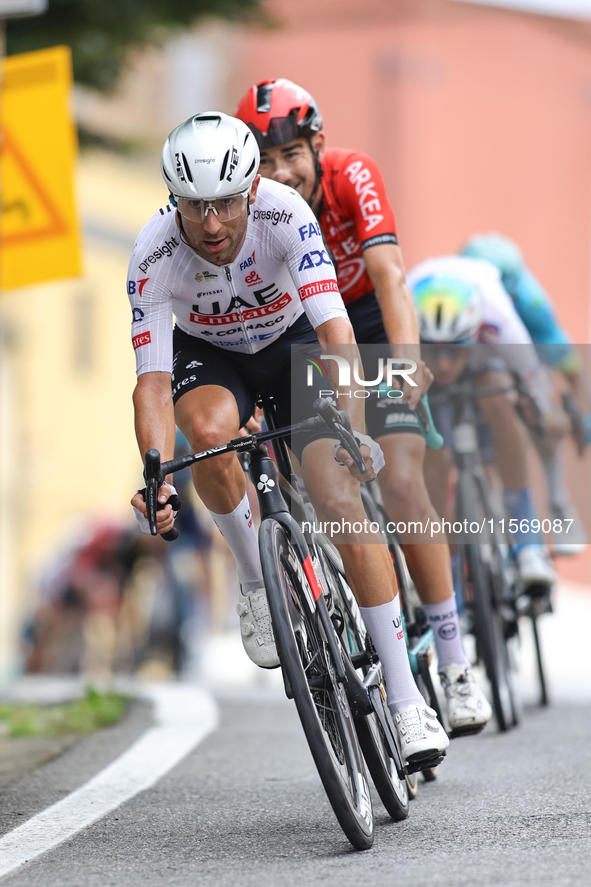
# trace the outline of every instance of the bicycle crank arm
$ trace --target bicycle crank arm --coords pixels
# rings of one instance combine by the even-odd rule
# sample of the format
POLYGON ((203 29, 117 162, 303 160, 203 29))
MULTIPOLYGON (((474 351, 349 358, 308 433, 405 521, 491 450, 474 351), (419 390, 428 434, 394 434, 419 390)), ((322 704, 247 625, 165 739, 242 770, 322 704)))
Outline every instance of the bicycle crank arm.
POLYGON ((402 761, 395 736, 395 729, 392 724, 388 722, 389 712, 387 713, 380 685, 374 684, 367 689, 373 710, 379 722, 391 756, 394 762, 399 779, 404 779, 408 772, 402 761))
POLYGON ((344 667, 347 674, 347 681, 345 688, 351 711, 354 717, 366 716, 373 713, 373 708, 365 682, 360 679, 351 660, 345 655, 343 658, 344 667))

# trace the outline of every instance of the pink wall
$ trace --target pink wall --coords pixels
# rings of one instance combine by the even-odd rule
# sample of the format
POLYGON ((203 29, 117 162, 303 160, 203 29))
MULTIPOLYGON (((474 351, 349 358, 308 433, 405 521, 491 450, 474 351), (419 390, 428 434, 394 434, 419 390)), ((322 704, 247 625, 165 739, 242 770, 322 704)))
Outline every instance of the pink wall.
MULTIPOLYGON (((253 83, 271 77, 289 77, 311 91, 322 107, 329 144, 360 148, 373 155, 381 165, 397 217, 400 240, 407 268, 430 255, 453 252, 471 231, 494 228, 517 239, 531 267, 555 299, 562 321, 576 342, 589 342, 591 248, 591 49, 552 30, 537 19, 471 6, 464 11, 453 5, 431 3, 427 14, 395 20, 343 21, 336 13, 331 26, 326 14, 318 24, 310 14, 300 23, 292 7, 292 23, 281 29, 250 31, 245 43, 237 96, 253 83)), ((570 578, 591 582, 591 551, 563 568, 570 578)))
POLYGON ((471 230, 494 227, 518 239, 528 260, 559 304, 561 317, 576 341, 588 341, 589 315, 591 220, 591 51, 545 28, 539 21, 481 10, 476 16, 471 8, 465 18, 432 19, 351 27, 306 26, 248 33, 239 90, 262 78, 286 76, 310 89, 323 109, 329 143, 361 148, 380 161, 396 212, 403 251, 408 267, 429 255, 454 250, 471 230))

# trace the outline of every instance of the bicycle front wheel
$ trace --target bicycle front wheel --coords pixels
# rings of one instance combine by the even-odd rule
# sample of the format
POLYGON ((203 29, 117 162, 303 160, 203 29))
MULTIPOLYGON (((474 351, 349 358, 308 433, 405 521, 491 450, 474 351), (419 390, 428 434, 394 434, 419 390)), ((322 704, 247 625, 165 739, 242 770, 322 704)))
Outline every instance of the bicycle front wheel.
MULTIPOLYGON (((384 807, 394 821, 401 821, 407 818, 409 810, 409 794, 407 784, 404 779, 400 779, 379 719, 375 713, 355 718, 355 725, 359 741, 367 766, 384 807)), ((366 651, 368 636, 356 600, 341 571, 319 544, 317 547, 320 560, 333 600, 337 622, 340 626, 339 632, 346 655, 352 656, 366 651)), ((386 704, 385 693, 381 692, 378 702, 382 707, 385 719, 390 717, 386 704)), ((366 675, 360 674, 361 680, 366 675)), ((392 730, 396 729, 392 723, 392 730)))
POLYGON ((309 746, 329 801, 345 835, 357 850, 369 849, 373 842, 373 812, 366 772, 345 690, 337 680, 330 652, 319 630, 314 599, 297 554, 283 526, 273 518, 262 521, 259 536, 259 547, 274 633, 282 668, 287 678, 309 746))

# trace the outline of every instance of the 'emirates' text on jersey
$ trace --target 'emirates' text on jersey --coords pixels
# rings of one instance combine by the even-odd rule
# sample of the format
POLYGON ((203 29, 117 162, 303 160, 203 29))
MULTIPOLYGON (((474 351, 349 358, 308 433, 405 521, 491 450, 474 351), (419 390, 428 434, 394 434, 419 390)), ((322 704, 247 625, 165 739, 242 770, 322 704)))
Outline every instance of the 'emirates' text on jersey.
POLYGON ((325 239, 336 262, 339 288, 346 305, 375 289, 367 273, 362 251, 371 246, 387 243, 397 244, 395 217, 387 196, 385 185, 378 165, 372 158, 361 152, 336 148, 326 149, 322 159, 323 211, 319 219, 325 239))
POLYGON ((314 328, 331 319, 347 315, 337 284, 335 271, 314 215, 300 195, 283 185, 263 178, 259 185, 256 201, 250 208, 246 237, 238 256, 229 265, 217 266, 202 258, 182 240, 176 222, 176 214, 170 206, 159 210, 142 230, 136 242, 129 265, 128 292, 132 310, 132 342, 136 352, 137 374, 154 371, 172 372, 172 325, 174 312, 177 324, 183 331, 220 347, 247 353, 259 351, 278 338, 304 311, 314 328))

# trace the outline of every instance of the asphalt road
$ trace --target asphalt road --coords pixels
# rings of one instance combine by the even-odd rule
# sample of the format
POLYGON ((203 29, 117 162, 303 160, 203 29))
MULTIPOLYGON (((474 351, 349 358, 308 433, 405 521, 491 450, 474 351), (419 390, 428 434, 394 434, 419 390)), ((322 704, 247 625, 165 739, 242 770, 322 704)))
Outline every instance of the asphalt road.
MULTIPOLYGON (((134 887, 207 885, 213 887, 286 887, 306 885, 429 885, 433 887, 540 885, 587 885, 591 884, 591 771, 588 765, 588 738, 591 734, 591 704, 561 702, 546 710, 526 710, 521 728, 501 737, 489 729, 483 735, 454 741, 436 784, 422 784, 406 823, 390 823, 375 797, 377 827, 374 848, 366 853, 354 853, 343 836, 323 794, 293 706, 273 689, 258 692, 245 690, 220 697, 220 727, 158 783, 64 843, 1 881, 9 887, 134 887)), ((57 759, 0 791, 3 833, 96 773, 111 754, 117 754, 150 721, 142 704, 119 726, 81 741, 57 759)))

